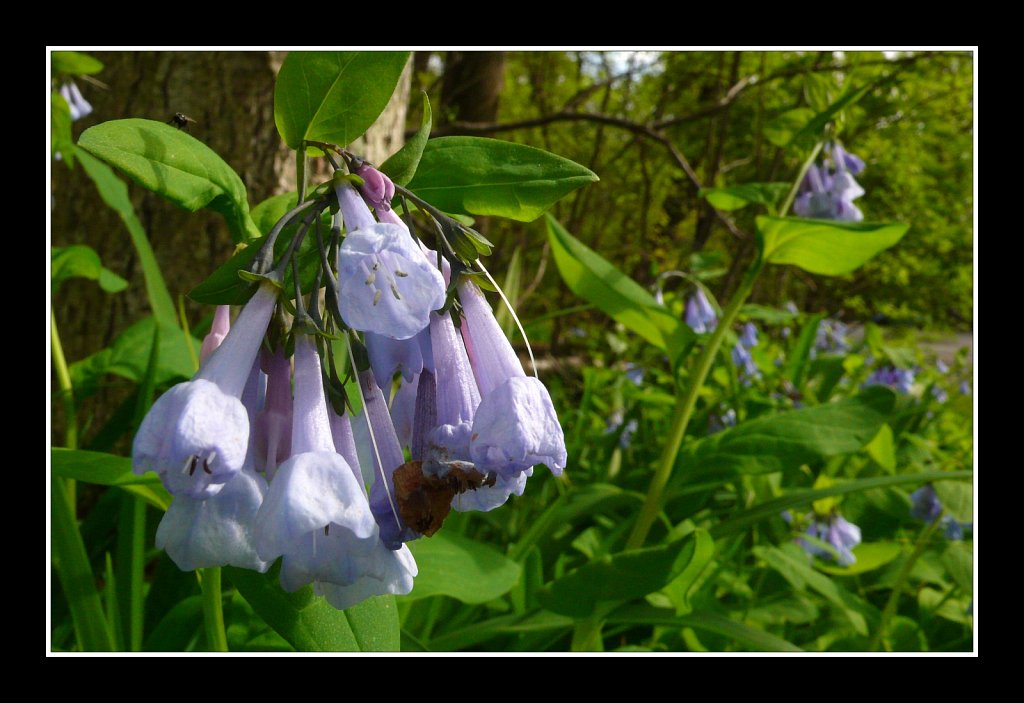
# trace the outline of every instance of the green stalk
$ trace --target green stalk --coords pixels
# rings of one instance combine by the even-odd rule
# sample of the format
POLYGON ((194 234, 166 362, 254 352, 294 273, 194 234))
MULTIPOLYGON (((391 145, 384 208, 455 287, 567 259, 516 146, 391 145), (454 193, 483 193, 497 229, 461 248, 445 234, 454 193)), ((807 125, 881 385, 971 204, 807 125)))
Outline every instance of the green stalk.
POLYGON ((132 499, 132 514, 129 601, 129 645, 130 651, 141 651, 143 639, 144 611, 144 586, 146 503, 142 498, 136 497, 132 499))
POLYGON ((71 614, 79 646, 82 651, 113 651, 113 641, 102 606, 84 544, 75 519, 64 482, 55 476, 51 483, 51 519, 54 565, 61 581, 71 614))
POLYGON ((915 548, 904 564, 894 584, 889 598, 882 613, 878 627, 872 638, 868 647, 868 651, 879 651, 890 621, 896 611, 901 591, 914 566, 927 547, 931 537, 939 526, 941 519, 941 515, 930 524, 923 528, 915 544, 915 548))
POLYGON ((221 571, 219 567, 200 569, 201 578, 202 604, 204 619, 204 629, 209 651, 228 652, 224 620, 221 587, 221 571))
POLYGON ((587 618, 577 621, 574 630, 571 645, 571 652, 596 652, 603 651, 603 639, 601 632, 603 625, 603 617, 599 617, 595 614, 587 618))
POLYGON ((59 336, 54 312, 51 307, 51 345, 52 357, 65 409, 65 443, 67 448, 76 449, 78 444, 76 412, 71 381, 69 371, 63 351, 59 336))
POLYGON ((626 544, 626 549, 637 549, 642 547, 660 511, 666 486, 669 480, 699 393, 712 367, 718 351, 726 335, 751 291, 761 267, 759 262, 746 276, 743 283, 729 304, 710 339, 695 362, 693 373, 684 394, 678 397, 673 413, 672 425, 661 457, 636 523, 626 544))

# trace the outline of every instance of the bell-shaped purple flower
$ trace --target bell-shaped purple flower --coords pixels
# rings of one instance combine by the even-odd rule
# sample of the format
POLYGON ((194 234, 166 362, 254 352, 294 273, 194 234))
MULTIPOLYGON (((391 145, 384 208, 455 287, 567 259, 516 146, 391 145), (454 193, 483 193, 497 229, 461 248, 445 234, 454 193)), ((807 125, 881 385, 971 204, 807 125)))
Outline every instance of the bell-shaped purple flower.
POLYGON ((685 307, 685 320, 694 332, 701 334, 713 331, 717 325, 717 314, 707 298, 703 288, 698 287, 693 295, 687 301, 685 307))
POLYGON ((281 348, 271 355, 265 351, 261 353, 268 378, 265 405, 257 415, 254 432, 254 466, 257 471, 265 474, 271 480, 279 465, 291 456, 292 415, 293 409, 291 379, 291 364, 281 348))
POLYGON ((404 595, 412 591, 414 579, 419 570, 409 549, 403 544, 399 550, 389 550, 380 539, 371 541, 350 540, 348 544, 338 544, 343 560, 353 563, 356 567, 353 582, 344 585, 328 582, 315 582, 314 591, 325 597, 333 607, 344 610, 372 596, 389 594, 404 595))
POLYGON ((201 346, 200 355, 200 364, 204 363, 220 345, 226 337, 230 329, 230 306, 226 305, 219 305, 216 309, 213 321, 209 332, 204 339, 201 346))
POLYGON ((841 163, 844 169, 855 175, 859 175, 865 168, 865 162, 859 157, 847 151, 839 144, 833 145, 833 158, 836 163, 841 163))
POLYGON ((271 562, 260 559, 254 546, 253 535, 255 519, 267 490, 266 481, 252 470, 249 463, 215 495, 205 499, 197 499, 184 495, 176 496, 161 520, 157 530, 155 543, 158 548, 164 549, 179 568, 185 571, 229 565, 264 572, 269 568, 271 562))
POLYGON ((407 383, 412 381, 413 377, 420 373, 424 366, 423 345, 429 346, 429 332, 423 330, 410 339, 394 339, 369 332, 365 333, 365 341, 370 362, 378 385, 386 394, 390 395, 392 377, 399 372, 407 383))
POLYGON ((563 433, 547 389, 538 379, 526 376, 510 344, 504 335, 482 293, 473 283, 463 282, 458 286, 464 314, 462 332, 481 398, 474 420, 471 441, 471 458, 477 469, 486 472, 494 471, 508 479, 536 464, 545 464, 556 475, 560 475, 567 460, 563 433))
POLYGON ((755 363, 749 350, 741 341, 734 346, 731 353, 733 365, 741 370, 741 378, 747 381, 761 377, 761 373, 755 363))
POLYGON ((213 496, 240 471, 248 451, 250 427, 248 414, 240 399, 277 300, 277 289, 269 284, 263 284, 242 311, 225 340, 205 363, 193 380, 173 387, 156 401, 141 424, 133 444, 133 470, 140 475, 151 469, 159 474, 167 490, 173 494, 201 498, 213 496))
POLYGON ((283 554, 281 577, 282 587, 291 592, 312 581, 323 581, 345 584, 353 582, 358 572, 357 566, 340 545, 349 545, 352 540, 377 540, 377 530, 363 488, 345 459, 335 451, 322 383, 320 364, 313 341, 301 334, 296 340, 294 420, 292 438, 293 456, 279 467, 257 517, 255 544, 261 558, 270 561, 283 554))
POLYGON ((903 394, 910 394, 915 378, 914 370, 891 367, 884 367, 875 370, 868 378, 863 385, 867 387, 878 385, 889 387, 903 394))
POLYGON ((62 85, 59 92, 63 96, 69 107, 72 121, 76 121, 87 116, 93 111, 93 107, 84 97, 75 83, 70 81, 62 85))
POLYGON ((910 496, 911 504, 910 514, 913 518, 928 523, 932 522, 939 517, 943 510, 942 505, 935 490, 931 484, 926 484, 912 493, 910 496))
MULTIPOLYGON (((839 515, 833 515, 826 520, 813 519, 812 514, 812 521, 806 531, 806 535, 833 547, 838 555, 837 563, 841 566, 849 566, 857 561, 851 550, 861 542, 861 533, 860 528, 839 515)), ((807 540, 802 539, 797 540, 808 554, 828 559, 836 557, 832 551, 807 540)))
POLYGON ((744 346, 745 348, 750 349, 758 345, 758 333, 756 325, 752 322, 748 322, 743 326, 743 330, 739 340, 740 344, 744 346))
POLYGON ((404 227, 388 223, 377 223, 358 193, 348 183, 340 183, 336 189, 348 232, 338 253, 339 309, 345 322, 354 329, 400 340, 411 338, 428 325, 430 312, 443 306, 445 298, 445 286, 440 272, 429 261, 404 227))

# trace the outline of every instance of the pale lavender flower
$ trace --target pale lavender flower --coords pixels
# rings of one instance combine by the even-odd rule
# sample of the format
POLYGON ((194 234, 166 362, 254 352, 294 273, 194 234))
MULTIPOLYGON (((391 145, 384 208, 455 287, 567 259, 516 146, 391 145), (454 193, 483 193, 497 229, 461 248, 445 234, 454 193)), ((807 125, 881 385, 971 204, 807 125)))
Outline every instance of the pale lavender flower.
POLYGON ((971 395, 971 388, 970 384, 966 379, 960 383, 959 388, 959 392, 963 395, 971 395))
POLYGON ((854 175, 858 175, 865 169, 865 162, 859 157, 847 151, 839 144, 833 145, 833 159, 837 162, 842 163, 844 168, 854 175))
POLYGON ((758 333, 756 325, 752 322, 748 322, 743 326, 743 330, 739 340, 741 344, 749 350, 758 345, 758 333))
POLYGON ((643 384, 644 374, 645 373, 643 368, 633 363, 626 363, 625 375, 628 380, 636 386, 640 386, 643 384))
POLYGON ((744 346, 741 341, 733 347, 731 356, 733 364, 741 371, 741 378, 748 383, 751 380, 760 378, 761 374, 755 363, 749 350, 744 346))
POLYGON ((133 444, 133 472, 142 474, 149 470, 156 471, 171 494, 201 498, 213 496, 240 471, 248 451, 250 430, 248 414, 240 399, 277 300, 277 289, 269 284, 263 284, 242 311, 226 338, 191 381, 174 386, 155 402, 141 424, 133 444))
POLYGON ((932 395, 938 403, 943 403, 947 402, 948 398, 948 392, 943 388, 937 385, 933 385, 931 389, 931 393, 932 395))
POLYGON ((379 387, 390 396, 392 377, 400 372, 406 383, 411 382, 414 376, 418 375, 424 367, 424 350, 425 345, 429 356, 429 334, 425 328, 412 338, 406 339, 394 339, 369 332, 365 333, 365 340, 370 363, 379 387))
MULTIPOLYGON (((812 514, 812 520, 805 533, 808 536, 833 547, 838 554, 837 563, 841 566, 849 566, 856 562, 856 558, 851 550, 861 542, 861 531, 859 527, 838 515, 833 515, 825 520, 816 519, 812 514)), ((811 541, 800 538, 798 542, 808 554, 828 559, 836 558, 834 553, 830 550, 811 541)))
POLYGON ((949 371, 949 366, 941 359, 937 359, 936 364, 936 371, 941 374, 946 375, 949 371))
POLYGON ((884 367, 874 371, 868 378, 863 385, 867 387, 878 385, 889 387, 903 394, 907 394, 911 391, 915 378, 914 371, 907 369, 902 369, 894 367, 884 367))
POLYGON ((311 339, 301 334, 296 341, 294 422, 292 438, 293 456, 280 466, 258 515, 255 539, 259 556, 267 561, 282 555, 281 585, 288 592, 313 582, 315 591, 328 596, 332 603, 344 603, 344 607, 375 593, 406 592, 411 589, 410 558, 384 555, 377 526, 356 470, 337 452, 323 389, 319 358, 311 339), (336 591, 354 588, 352 600, 341 598, 336 591), (369 576, 374 586, 372 594, 360 586, 369 576))
POLYGON ((400 340, 411 338, 428 325, 430 312, 443 306, 445 298, 445 286, 440 272, 427 259, 405 227, 389 223, 377 223, 361 197, 352 186, 342 182, 335 188, 348 232, 338 253, 339 309, 345 322, 354 329, 400 340))
POLYGON ((76 121, 87 116, 93 111, 93 107, 84 97, 77 86, 74 82, 69 81, 61 86, 60 93, 68 104, 72 121, 76 121))
POLYGON ((701 334, 713 331, 717 324, 717 315, 710 303, 703 289, 698 287, 693 295, 687 300, 685 308, 685 322, 694 332, 701 334))
POLYGON ((859 221, 863 219, 863 214, 852 202, 864 194, 864 189, 854 180, 854 175, 863 169, 863 161, 842 149, 840 145, 834 145, 831 154, 832 171, 825 165, 812 164, 807 170, 798 195, 793 204, 793 210, 798 216, 811 218, 850 221, 859 221))

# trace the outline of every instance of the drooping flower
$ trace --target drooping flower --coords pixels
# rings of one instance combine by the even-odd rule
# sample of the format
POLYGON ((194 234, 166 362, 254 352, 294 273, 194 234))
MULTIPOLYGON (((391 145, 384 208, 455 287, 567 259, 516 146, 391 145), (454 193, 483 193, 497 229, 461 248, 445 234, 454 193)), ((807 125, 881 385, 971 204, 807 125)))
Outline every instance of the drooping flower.
POLYGON ((838 320, 822 319, 816 331, 815 341, 811 351, 811 358, 815 358, 818 352, 837 354, 844 354, 850 350, 850 344, 847 336, 849 329, 847 325, 838 320))
POLYGON ((69 107, 72 121, 76 121, 89 115, 93 111, 93 107, 84 97, 81 93, 77 85, 72 81, 68 81, 62 85, 59 92, 63 96, 69 107))
MULTIPOLYGON (((406 339, 395 339, 367 332, 365 338, 368 356, 378 385, 386 394, 390 394, 392 377, 399 371, 407 384, 424 368, 424 356, 429 356, 429 333, 424 329, 412 338, 406 339)), ((428 358, 428 369, 430 364, 428 358)))
POLYGON ((230 330, 230 306, 226 305, 219 305, 216 309, 213 321, 209 332, 204 339, 201 346, 200 355, 200 364, 204 363, 220 345, 230 330))
POLYGON ((749 383, 752 379, 757 379, 761 377, 760 371, 756 365, 749 350, 741 341, 736 344, 732 350, 732 361, 735 366, 740 369, 740 374, 742 381, 749 383))
POLYGON ((959 388, 959 392, 963 395, 971 395, 971 388, 970 384, 966 379, 960 383, 959 388))
POLYGON ((262 284, 244 308, 224 341, 203 365, 193 380, 174 386, 155 402, 141 424, 133 444, 133 472, 140 474, 153 470, 159 474, 167 490, 173 494, 202 498, 214 495, 241 470, 248 450, 250 428, 248 414, 241 400, 255 358, 277 300, 277 289, 270 284, 262 284))
POLYGON ((941 359, 936 359, 936 371, 941 374, 946 375, 949 371, 949 366, 941 359))
POLYGON ((341 181, 335 188, 348 233, 338 253, 339 310, 345 322, 354 329, 398 340, 410 339, 428 325, 430 312, 443 306, 445 298, 445 286, 440 272, 429 261, 404 227, 389 223, 377 223, 359 194, 351 185, 341 181))
POLYGON ((257 416, 254 428, 254 466, 257 471, 265 474, 271 480, 279 465, 292 455, 291 444, 293 417, 293 409, 291 379, 291 362, 285 355, 283 349, 279 348, 272 355, 265 351, 261 352, 262 362, 268 378, 265 404, 257 416))
POLYGON ((942 506, 936 492, 931 484, 926 484, 912 493, 910 497, 911 501, 911 508, 910 512, 911 516, 924 522, 933 522, 942 512, 942 506))
POLYGON ((758 345, 758 333, 756 325, 752 322, 748 322, 743 326, 743 330, 739 340, 741 344, 749 350, 758 345))
POLYGON ((863 214, 852 202, 864 194, 864 190, 853 177, 864 169, 864 162, 858 157, 845 151, 840 145, 834 144, 828 152, 829 162, 821 165, 813 164, 809 167, 801 184, 800 191, 793 204, 793 212, 802 217, 851 221, 859 221, 863 219, 863 214))
POLYGON ((717 324, 717 316, 714 309, 708 300, 703 288, 698 287, 695 293, 687 300, 685 308, 685 321, 696 333, 701 334, 713 331, 717 324))
POLYGON ((294 455, 279 467, 257 519, 256 546, 261 558, 271 560, 282 554, 281 584, 286 591, 293 591, 309 583, 337 607, 347 607, 369 596, 384 593, 407 593, 411 588, 416 564, 409 553, 395 554, 382 545, 377 526, 356 470, 337 452, 322 385, 320 363, 312 341, 303 335, 296 340, 294 421, 292 439, 294 455))
MULTIPOLYGON (((837 563, 841 566, 848 566, 856 562, 856 558, 851 550, 861 542, 861 529, 838 514, 834 514, 823 520, 811 515, 811 521, 806 530, 806 536, 827 544, 834 548, 838 554, 837 563)), ((836 558, 834 553, 830 550, 812 541, 801 538, 797 540, 808 554, 828 559, 836 558)))
POLYGON ((462 333, 481 398, 473 423, 471 442, 471 459, 479 470, 494 471, 507 479, 517 478, 519 473, 537 464, 544 464, 556 475, 561 475, 567 460, 564 438, 549 392, 537 378, 526 376, 514 351, 504 335, 482 293, 472 282, 462 281, 458 287, 463 313, 462 333))

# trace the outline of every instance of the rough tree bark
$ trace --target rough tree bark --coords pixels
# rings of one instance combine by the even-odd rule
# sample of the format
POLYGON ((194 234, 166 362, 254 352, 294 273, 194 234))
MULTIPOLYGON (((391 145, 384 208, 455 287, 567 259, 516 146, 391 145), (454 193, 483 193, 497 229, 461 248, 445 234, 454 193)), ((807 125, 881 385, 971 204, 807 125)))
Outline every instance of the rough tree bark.
POLYGON ((497 116, 501 92, 504 86, 505 52, 470 52, 448 51, 445 64, 441 95, 441 103, 438 113, 440 122, 494 122, 497 116))

